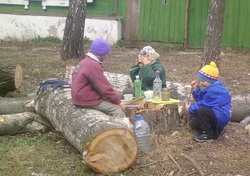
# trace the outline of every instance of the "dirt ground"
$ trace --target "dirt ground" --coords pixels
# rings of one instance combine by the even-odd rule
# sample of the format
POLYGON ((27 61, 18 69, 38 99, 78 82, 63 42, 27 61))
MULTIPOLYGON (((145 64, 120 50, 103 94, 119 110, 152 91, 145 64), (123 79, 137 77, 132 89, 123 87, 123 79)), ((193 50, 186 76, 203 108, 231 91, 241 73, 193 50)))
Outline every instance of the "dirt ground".
MULTIPOLYGON (((221 140, 208 143, 197 143, 191 137, 195 134, 186 125, 180 126, 177 130, 165 135, 152 137, 152 151, 148 153, 140 153, 134 165, 123 173, 112 174, 127 176, 138 175, 142 176, 153 175, 169 175, 192 176, 200 175, 199 171, 211 176, 234 176, 239 175, 246 176, 250 176, 250 134, 237 123, 230 122, 224 135, 221 140), (197 164, 191 163, 190 158, 194 160, 197 164)), ((53 131, 40 134, 22 134, 14 136, 0 136, 0 175, 7 176, 19 175, 22 176, 30 175, 51 176, 68 176, 91 175, 95 176, 100 175, 82 163, 81 154, 76 151, 61 135, 53 131)), ((33 42, 0 42, 0 66, 20 63, 23 69, 24 77, 23 83, 20 89, 14 92, 7 93, 9 97, 26 96, 34 93, 37 89, 41 81, 51 78, 64 78, 65 65, 75 65, 78 61, 69 61, 65 62, 61 61, 59 56, 61 43, 33 42)), ((250 73, 249 69, 250 61, 249 51, 241 50, 223 50, 223 55, 220 67, 220 78, 229 89, 232 95, 245 95, 250 93, 250 73)), ((167 71, 167 79, 174 82, 187 83, 196 78, 195 74, 199 67, 202 54, 202 50, 196 50, 176 51, 164 49, 164 45, 151 44, 161 54, 161 60, 167 71)), ((109 59, 105 61, 103 65, 105 70, 110 72, 128 74, 129 67, 132 65, 139 52, 140 48, 130 48, 113 46, 109 59)), ((85 51, 89 50, 87 45, 85 51)))

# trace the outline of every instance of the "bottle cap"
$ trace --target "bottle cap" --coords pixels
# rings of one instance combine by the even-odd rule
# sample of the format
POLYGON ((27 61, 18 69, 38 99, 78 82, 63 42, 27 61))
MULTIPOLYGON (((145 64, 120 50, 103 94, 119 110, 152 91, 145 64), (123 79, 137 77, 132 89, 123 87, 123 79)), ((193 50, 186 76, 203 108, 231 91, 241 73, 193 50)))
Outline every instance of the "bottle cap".
POLYGON ((136 75, 136 78, 139 78, 139 75, 136 75))
POLYGON ((160 75, 160 71, 158 69, 155 73, 156 75, 160 75))
POLYGON ((131 118, 134 120, 142 120, 144 118, 139 114, 137 115, 133 115, 131 118))

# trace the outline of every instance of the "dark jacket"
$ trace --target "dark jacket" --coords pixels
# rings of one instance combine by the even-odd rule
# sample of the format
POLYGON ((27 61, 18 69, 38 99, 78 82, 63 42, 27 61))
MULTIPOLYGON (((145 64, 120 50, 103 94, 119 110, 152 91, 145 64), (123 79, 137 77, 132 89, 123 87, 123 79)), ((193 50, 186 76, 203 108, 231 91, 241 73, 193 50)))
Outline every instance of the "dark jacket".
POLYGON ((96 59, 90 58, 92 57, 87 56, 78 64, 74 71, 72 75, 72 86, 71 90, 72 100, 73 104, 81 106, 87 106, 96 105, 104 101, 104 100, 108 100, 115 104, 119 104, 122 102, 121 101, 117 93, 112 87, 107 79, 104 75, 103 72, 102 63, 96 59))
POLYGON ((192 114, 196 114, 199 107, 204 106, 212 109, 214 112, 216 116, 218 121, 217 123, 217 127, 223 127, 227 125, 230 120, 231 116, 231 95, 230 95, 228 90, 224 87, 221 81, 217 81, 207 88, 202 90, 198 85, 197 89, 192 92, 193 96, 195 99, 197 103, 190 106, 189 111, 192 114))
POLYGON ((156 62, 151 65, 149 64, 144 65, 140 67, 136 65, 133 65, 130 69, 130 77, 133 82, 134 82, 136 75, 140 75, 139 76, 142 82, 142 90, 144 91, 149 90, 153 90, 153 82, 155 78, 155 73, 158 69, 160 72, 160 78, 162 82, 162 86, 163 88, 166 87, 166 73, 165 69, 162 65, 159 59, 157 59, 156 62))

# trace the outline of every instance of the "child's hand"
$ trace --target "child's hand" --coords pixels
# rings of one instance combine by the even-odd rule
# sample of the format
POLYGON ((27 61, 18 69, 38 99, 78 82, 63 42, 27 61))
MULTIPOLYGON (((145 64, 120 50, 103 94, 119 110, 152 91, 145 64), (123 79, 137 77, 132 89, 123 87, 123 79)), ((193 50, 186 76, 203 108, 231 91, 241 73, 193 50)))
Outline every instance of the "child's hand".
POLYGON ((197 80, 195 80, 191 82, 191 89, 192 91, 196 89, 199 84, 199 81, 197 80))
POLYGON ((139 55, 139 61, 143 63, 144 65, 149 64, 151 63, 151 59, 150 61, 146 55, 145 56, 139 55))
POLYGON ((185 104, 185 110, 188 112, 191 105, 192 104, 185 104))
POLYGON ((125 112, 127 103, 123 102, 122 101, 119 105, 124 112, 125 112))

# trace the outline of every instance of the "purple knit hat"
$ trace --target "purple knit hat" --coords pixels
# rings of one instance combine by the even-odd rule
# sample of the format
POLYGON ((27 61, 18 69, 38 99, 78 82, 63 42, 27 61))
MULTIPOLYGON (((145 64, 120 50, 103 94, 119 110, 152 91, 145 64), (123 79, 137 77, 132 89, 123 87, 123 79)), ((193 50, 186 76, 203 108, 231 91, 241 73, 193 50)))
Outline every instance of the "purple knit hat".
POLYGON ((111 50, 111 48, 107 41, 103 39, 99 38, 98 38, 94 40, 91 46, 91 50, 90 52, 95 55, 99 55, 100 56, 109 54, 109 53, 111 50))

